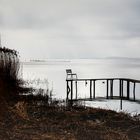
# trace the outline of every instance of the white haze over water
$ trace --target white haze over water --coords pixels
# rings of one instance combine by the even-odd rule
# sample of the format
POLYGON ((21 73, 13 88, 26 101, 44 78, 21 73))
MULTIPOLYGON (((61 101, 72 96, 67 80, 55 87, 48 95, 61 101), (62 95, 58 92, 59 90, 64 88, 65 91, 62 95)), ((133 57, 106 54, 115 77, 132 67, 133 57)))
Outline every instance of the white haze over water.
MULTIPOLYGON (((23 78, 26 80, 34 80, 38 79, 46 81, 46 85, 42 85, 43 87, 48 86, 51 90, 53 87, 53 91, 54 97, 64 99, 66 98, 66 69, 72 69, 72 71, 78 75, 78 78, 94 78, 130 78, 140 80, 140 59, 119 59, 113 58, 115 59, 87 59, 65 60, 48 60, 45 62, 24 62, 23 65, 23 78)), ((117 110, 121 109, 120 108, 120 101, 104 100, 103 102, 95 101, 90 102, 86 102, 86 105, 89 106, 105 108, 117 110)), ((124 110, 131 113, 140 113, 140 104, 135 103, 133 102, 123 101, 123 110, 124 110)), ((81 82, 83 83, 78 83, 78 97, 89 97, 89 83, 85 84, 85 82, 81 82)), ((100 82, 96 82, 96 96, 105 96, 106 94, 106 85, 107 84, 102 81, 98 81, 100 82)), ((119 90, 118 81, 114 82, 114 95, 118 95, 119 94, 119 90)), ((140 100, 140 84, 136 84, 136 98, 140 100)), ((131 83, 130 88, 130 95, 132 98, 132 89, 133 85, 131 83)), ((126 89, 124 88, 124 95, 127 94, 125 93, 126 89)), ((124 83, 124 87, 125 86, 126 83, 124 83)))

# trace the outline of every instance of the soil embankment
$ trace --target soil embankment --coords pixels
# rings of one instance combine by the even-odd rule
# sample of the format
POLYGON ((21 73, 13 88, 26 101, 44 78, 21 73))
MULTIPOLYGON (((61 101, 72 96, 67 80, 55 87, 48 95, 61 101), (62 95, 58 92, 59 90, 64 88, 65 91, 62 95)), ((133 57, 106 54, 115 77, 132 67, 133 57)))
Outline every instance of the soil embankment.
POLYGON ((140 140, 140 121, 135 118, 130 117, 128 114, 120 113, 115 112, 115 111, 99 109, 89 108, 77 107, 72 109, 68 109, 64 107, 39 105, 34 103, 19 102, 13 107, 12 107, 8 115, 4 120, 0 122, 0 139, 6 139, 6 140, 10 139, 14 140, 19 139, 25 140, 29 139, 34 140, 60 140, 64 139, 69 140, 123 140, 140 140))

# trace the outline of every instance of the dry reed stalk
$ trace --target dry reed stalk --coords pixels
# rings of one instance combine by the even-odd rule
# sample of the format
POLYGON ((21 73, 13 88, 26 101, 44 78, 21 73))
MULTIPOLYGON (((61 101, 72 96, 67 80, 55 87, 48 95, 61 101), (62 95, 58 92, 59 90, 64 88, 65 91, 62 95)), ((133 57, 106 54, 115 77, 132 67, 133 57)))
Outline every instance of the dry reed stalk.
POLYGON ((17 114, 19 116, 24 119, 28 119, 27 120, 29 119, 27 111, 27 103, 23 102, 25 101, 22 101, 18 102, 15 106, 15 111, 17 114))

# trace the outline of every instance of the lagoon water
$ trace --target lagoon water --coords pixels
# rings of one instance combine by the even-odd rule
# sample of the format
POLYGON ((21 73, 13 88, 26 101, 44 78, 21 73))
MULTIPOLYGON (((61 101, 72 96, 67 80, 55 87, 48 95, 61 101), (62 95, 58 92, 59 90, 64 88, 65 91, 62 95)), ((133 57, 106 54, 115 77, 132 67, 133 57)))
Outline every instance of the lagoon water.
MULTIPOLYGON (((130 78, 140 80, 140 59, 115 58, 111 58, 109 59, 96 59, 88 60, 90 59, 70 60, 62 60, 58 59, 54 60, 48 60, 44 62, 23 62, 23 75, 24 80, 32 81, 31 85, 37 88, 48 88, 53 91, 53 96, 56 98, 66 99, 66 69, 72 69, 72 71, 78 75, 78 78, 94 78, 130 78), (45 81, 41 83, 43 84, 39 84, 39 81, 45 81)), ((105 100, 101 102, 99 101, 91 101, 84 103, 88 106, 98 107, 117 110, 119 111, 120 110, 120 106, 119 101, 115 100, 105 100)), ((123 110, 130 113, 140 113, 140 104, 132 102, 124 101, 123 102, 123 110)), ((78 83, 78 97, 89 97, 89 83, 85 84, 85 82, 80 82, 82 83, 78 83)), ((106 92, 106 83, 103 81, 101 81, 96 83, 96 96, 105 96, 106 92)), ((136 84, 136 98, 140 100, 140 84, 136 84)), ((116 81, 114 84, 114 94, 118 95, 118 84, 116 81)), ((130 89, 131 94, 133 85, 131 84, 130 89)), ((125 93, 125 88, 124 91, 125 93)))

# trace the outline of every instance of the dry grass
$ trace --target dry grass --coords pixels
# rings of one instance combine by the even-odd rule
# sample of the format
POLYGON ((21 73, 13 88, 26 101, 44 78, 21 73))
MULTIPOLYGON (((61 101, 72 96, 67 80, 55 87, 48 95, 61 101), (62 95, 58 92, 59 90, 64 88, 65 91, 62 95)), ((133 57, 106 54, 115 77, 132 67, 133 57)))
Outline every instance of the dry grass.
POLYGON ((27 111, 27 103, 23 101, 19 101, 21 102, 16 103, 14 107, 14 109, 15 113, 21 117, 23 119, 29 119, 27 111))
POLYGON ((99 109, 79 107, 75 107, 70 109, 65 107, 43 105, 34 104, 30 102, 19 102, 11 111, 9 115, 13 119, 8 119, 4 124, 0 126, 0 134, 7 140, 9 136, 11 140, 20 139, 24 140, 29 139, 44 140, 46 139, 55 140, 92 140, 140 140, 140 121, 134 121, 132 117, 127 114, 121 113, 116 113, 115 111, 99 109))

